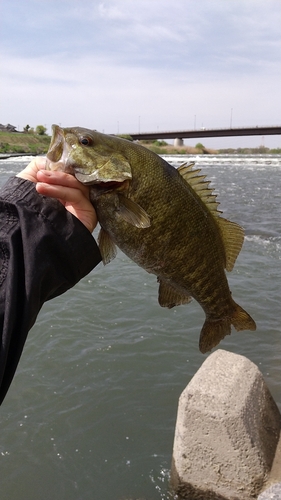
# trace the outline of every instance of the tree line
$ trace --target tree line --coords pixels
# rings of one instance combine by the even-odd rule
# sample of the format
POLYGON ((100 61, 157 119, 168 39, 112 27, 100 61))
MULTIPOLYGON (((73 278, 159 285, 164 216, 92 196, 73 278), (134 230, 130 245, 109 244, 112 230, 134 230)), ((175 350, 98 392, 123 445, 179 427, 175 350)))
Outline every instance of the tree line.
POLYGON ((47 128, 42 125, 37 125, 35 129, 29 125, 27 124, 23 129, 24 132, 27 133, 35 133, 39 135, 46 135, 47 128))

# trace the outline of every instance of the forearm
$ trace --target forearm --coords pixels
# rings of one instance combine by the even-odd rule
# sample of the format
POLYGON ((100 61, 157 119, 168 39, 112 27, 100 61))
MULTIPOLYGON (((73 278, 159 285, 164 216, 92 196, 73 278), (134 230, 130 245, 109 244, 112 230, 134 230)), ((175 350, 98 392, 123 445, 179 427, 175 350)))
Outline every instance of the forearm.
POLYGON ((12 379, 22 351, 28 332, 34 323, 39 312, 44 302, 61 294, 73 286, 102 260, 97 245, 91 234, 80 221, 66 210, 59 201, 49 198, 45 198, 38 194, 33 183, 15 177, 3 188, 0 201, 0 327, 2 339, 0 350, 0 403, 4 397, 12 379))

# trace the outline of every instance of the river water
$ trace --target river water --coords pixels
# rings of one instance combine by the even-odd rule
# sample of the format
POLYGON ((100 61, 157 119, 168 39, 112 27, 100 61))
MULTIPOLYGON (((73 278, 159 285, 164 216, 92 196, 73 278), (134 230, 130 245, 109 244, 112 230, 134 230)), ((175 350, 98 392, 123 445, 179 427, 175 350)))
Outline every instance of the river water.
MULTIPOLYGON (((106 267, 101 264, 75 287, 62 296, 45 304, 29 336, 14 380, 0 411, 0 442, 1 500, 125 500, 129 499, 166 500, 173 498, 169 491, 169 476, 178 399, 182 391, 206 358, 198 349, 199 334, 204 320, 204 314, 196 302, 169 310, 158 306, 156 278, 139 268, 120 252, 117 258, 106 267)), ((275 400, 281 411, 281 221, 281 155, 264 156, 207 155, 195 156, 165 157, 169 161, 179 164, 193 159, 212 182, 225 216, 243 225, 246 233, 245 242, 235 267, 228 277, 234 299, 253 316, 258 327, 256 332, 234 332, 220 343, 220 348, 244 355, 258 365, 275 400)), ((0 160, 0 184, 28 164, 28 158, 0 160)))

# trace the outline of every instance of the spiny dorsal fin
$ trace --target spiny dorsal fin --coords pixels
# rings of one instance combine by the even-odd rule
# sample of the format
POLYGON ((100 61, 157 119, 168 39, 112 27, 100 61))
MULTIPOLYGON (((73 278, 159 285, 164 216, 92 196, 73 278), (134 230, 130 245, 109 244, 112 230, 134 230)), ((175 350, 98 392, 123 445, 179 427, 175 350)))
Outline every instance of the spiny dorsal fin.
POLYGON ((150 218, 149 216, 142 207, 130 199, 119 193, 119 208, 118 212, 121 217, 127 222, 138 228, 146 228, 150 226, 150 218))
POLYGON ((224 246, 226 258, 226 262, 225 267, 227 271, 231 271, 243 244, 244 236, 244 231, 242 227, 219 216, 222 212, 217 209, 219 204, 216 199, 216 196, 211 188, 209 187, 210 181, 205 181, 206 175, 199 175, 200 169, 193 170, 194 162, 188 165, 185 163, 177 169, 187 183, 191 186, 207 207, 218 224, 224 246))
POLYGON ((115 244, 112 240, 107 232, 102 228, 101 227, 98 237, 98 243, 103 262, 104 265, 108 264, 108 263, 116 257, 117 253, 117 249, 115 244))
POLYGON ((242 247, 244 239, 244 231, 242 227, 236 223, 230 221, 221 217, 220 217, 215 220, 218 222, 220 232, 224 245, 226 258, 226 262, 225 267, 228 272, 232 270, 238 255, 242 247))
POLYGON ((198 175, 202 170, 198 169, 193 170, 194 163, 189 164, 185 163, 179 167, 178 171, 183 178, 188 183, 201 199, 207 207, 214 217, 219 217, 221 212, 217 210, 219 203, 216 198, 216 196, 213 192, 213 189, 209 187, 210 181, 205 181, 206 175, 198 175))

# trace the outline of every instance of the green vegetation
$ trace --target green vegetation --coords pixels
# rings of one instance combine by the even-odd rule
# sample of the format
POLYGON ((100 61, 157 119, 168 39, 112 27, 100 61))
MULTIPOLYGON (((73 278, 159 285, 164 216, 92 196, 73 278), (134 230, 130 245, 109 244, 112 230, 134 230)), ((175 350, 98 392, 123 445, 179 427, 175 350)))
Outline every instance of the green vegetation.
POLYGON ((160 147, 169 145, 166 143, 168 142, 166 142, 163 140, 155 140, 153 143, 154 145, 160 147))
POLYGON ((45 135, 46 133, 46 129, 47 131, 46 127, 45 127, 42 125, 38 125, 36 128, 36 134, 41 135, 45 135))
MULTIPOLYGON (((36 126, 35 130, 28 125, 26 125, 23 132, 8 132, 0 131, 0 153, 5 154, 13 153, 37 155, 38 154, 44 154, 47 152, 51 138, 46 133, 46 128, 42 125, 36 126)), ((281 148, 270 149, 263 146, 256 148, 242 148, 232 149, 232 148, 216 150, 204 147, 202 143, 197 143, 195 147, 186 146, 176 147, 161 140, 150 141, 148 140, 139 141, 139 143, 158 154, 166 154, 170 155, 175 154, 264 154, 281 154, 281 148)), ((132 137, 128 135, 120 135, 118 136, 133 141, 132 137)))
POLYGON ((269 154, 281 154, 281 148, 276 148, 272 149, 264 147, 265 146, 261 146, 257 148, 237 148, 235 149, 231 148, 225 149, 221 149, 217 152, 220 154, 260 154, 264 155, 269 154))
POLYGON ((194 147, 185 146, 179 147, 180 146, 174 147, 173 145, 169 144, 164 141, 156 140, 152 142, 148 140, 143 140, 138 142, 155 153, 160 155, 165 154, 169 155, 178 154, 207 154, 218 153, 214 150, 209 150, 202 145, 203 144, 198 144, 194 147))
POLYGON ((0 132, 0 153, 13 153, 37 155, 38 154, 45 154, 48 149, 50 141, 50 137, 46 135, 46 128, 43 135, 42 132, 40 135, 30 131, 31 130, 29 126, 24 127, 29 131, 21 133, 17 132, 0 132))
POLYGON ((207 148, 201 143, 197 143, 195 147, 186 146, 178 147, 174 147, 173 145, 165 143, 165 141, 154 141, 144 140, 138 142, 154 152, 158 154, 165 154, 169 155, 178 154, 260 154, 264 155, 269 154, 281 154, 281 148, 270 149, 263 146, 256 148, 244 148, 230 149, 232 148, 215 150, 216 149, 207 148))

